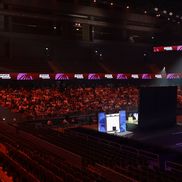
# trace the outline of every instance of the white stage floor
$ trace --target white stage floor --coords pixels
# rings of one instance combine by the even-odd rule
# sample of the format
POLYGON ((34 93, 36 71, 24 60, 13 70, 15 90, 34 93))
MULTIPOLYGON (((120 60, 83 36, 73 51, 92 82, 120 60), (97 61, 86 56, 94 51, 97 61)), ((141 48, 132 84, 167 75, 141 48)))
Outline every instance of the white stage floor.
POLYGON ((125 131, 127 132, 122 132, 118 133, 114 132, 109 132, 108 134, 120 136, 125 137, 131 137, 133 134, 133 132, 129 131, 125 131))

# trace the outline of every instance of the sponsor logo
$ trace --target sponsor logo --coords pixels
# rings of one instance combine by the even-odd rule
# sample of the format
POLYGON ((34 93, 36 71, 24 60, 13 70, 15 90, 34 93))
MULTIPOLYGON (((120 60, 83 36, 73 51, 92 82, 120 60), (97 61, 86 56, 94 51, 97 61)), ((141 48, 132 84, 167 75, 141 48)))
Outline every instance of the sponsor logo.
POLYGON ((131 77, 135 79, 138 79, 139 77, 139 75, 137 74, 132 74, 131 77))
POLYGON ((69 80, 69 78, 66 74, 62 73, 58 73, 57 75, 56 73, 55 80, 69 80))
POLYGON ((11 79, 11 78, 10 74, 0 74, 0 78, 3 79, 11 79))
POLYGON ((105 78, 110 79, 114 78, 113 77, 113 75, 111 74, 105 74, 105 78))
POLYGON ((157 74, 156 76, 155 74, 155 78, 162 78, 162 75, 161 74, 157 74))
POLYGON ((75 73, 74 78, 80 79, 84 79, 84 78, 83 74, 76 74, 75 73))
POLYGON ((177 46, 177 51, 182 51, 182 46, 177 46))
POLYGON ((89 74, 88 77, 89 80, 95 80, 100 79, 100 76, 97 74, 89 74))
POLYGON ((124 74, 117 74, 117 79, 127 79, 127 76, 124 74))
POLYGON ((169 74, 167 74, 167 79, 177 79, 181 77, 177 74, 173 73, 169 74))
POLYGON ((152 79, 151 75, 149 74, 143 74, 142 77, 142 79, 152 79))
POLYGON ((174 49, 171 47, 164 47, 164 50, 168 51, 172 51, 174 49))
POLYGON ((32 76, 27 74, 28 73, 19 73, 17 76, 17 80, 33 80, 32 76))
POLYGON ((46 79, 50 79, 50 75, 48 74, 41 74, 40 73, 39 78, 46 79))

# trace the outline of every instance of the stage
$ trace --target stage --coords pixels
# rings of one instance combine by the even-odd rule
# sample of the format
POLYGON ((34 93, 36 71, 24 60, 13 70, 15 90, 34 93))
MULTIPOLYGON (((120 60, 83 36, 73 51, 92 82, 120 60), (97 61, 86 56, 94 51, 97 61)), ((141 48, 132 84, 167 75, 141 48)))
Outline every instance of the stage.
MULTIPOLYGON (((150 144, 154 146, 157 146, 170 149, 173 149, 182 153, 182 126, 179 124, 171 128, 166 129, 162 129, 153 131, 146 131, 146 132, 138 130, 137 125, 133 124, 127 124, 127 131, 122 133, 118 133, 114 132, 108 133, 109 134, 117 136, 117 137, 121 137, 130 138, 137 141, 142 141, 142 143, 150 144)), ((94 125, 87 125, 81 127, 87 128, 98 131, 98 128, 97 124, 92 124, 94 125)))

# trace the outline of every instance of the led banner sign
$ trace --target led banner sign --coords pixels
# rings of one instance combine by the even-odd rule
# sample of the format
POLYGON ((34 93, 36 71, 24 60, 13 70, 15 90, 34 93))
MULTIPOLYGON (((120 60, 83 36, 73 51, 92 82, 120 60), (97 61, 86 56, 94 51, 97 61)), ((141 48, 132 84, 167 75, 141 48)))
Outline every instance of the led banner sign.
POLYGON ((112 74, 94 73, 89 73, 83 74, 79 73, 73 74, 75 73, 40 73, 0 73, 0 80, 15 80, 24 81, 43 80, 53 80, 57 81, 76 80, 124 80, 142 80, 161 79, 169 79, 167 80, 176 79, 182 79, 182 73, 178 73, 160 74, 150 74, 146 73, 142 74, 131 74, 121 73, 115 74, 117 73, 112 74))

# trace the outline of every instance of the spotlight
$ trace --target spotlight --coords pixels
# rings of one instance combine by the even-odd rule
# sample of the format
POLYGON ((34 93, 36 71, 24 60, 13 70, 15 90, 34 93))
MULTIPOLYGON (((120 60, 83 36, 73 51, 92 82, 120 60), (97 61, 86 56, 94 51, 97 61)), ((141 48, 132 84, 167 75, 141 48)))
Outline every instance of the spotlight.
POLYGON ((161 71, 160 73, 162 74, 166 74, 166 67, 164 66, 161 71))
POLYGON ((167 14, 167 11, 165 10, 162 11, 164 12, 162 13, 167 14))
POLYGON ((156 11, 160 10, 156 7, 156 8, 153 9, 156 11))
POLYGON ((171 12, 168 14, 171 16, 174 14, 171 12))
POLYGON ((81 24, 79 23, 75 23, 75 27, 81 27, 81 24))
POLYGON ((131 7, 127 6, 126 5, 126 9, 129 9, 131 7))

